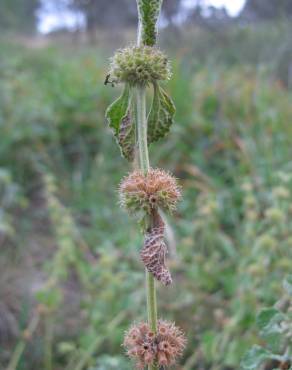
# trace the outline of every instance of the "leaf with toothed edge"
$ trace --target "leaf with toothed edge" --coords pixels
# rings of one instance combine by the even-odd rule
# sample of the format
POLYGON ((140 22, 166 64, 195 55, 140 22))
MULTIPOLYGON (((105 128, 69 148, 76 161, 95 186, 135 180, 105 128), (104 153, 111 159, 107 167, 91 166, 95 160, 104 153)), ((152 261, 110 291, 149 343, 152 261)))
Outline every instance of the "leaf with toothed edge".
POLYGON ((153 142, 157 141, 162 138, 168 133, 173 122, 173 118, 175 113, 175 108, 174 104, 172 100, 164 90, 156 83, 153 84, 154 92, 153 99, 151 108, 148 117, 148 140, 149 144, 153 142))
POLYGON ((129 85, 126 84, 123 91, 122 95, 115 101, 109 106, 106 112, 106 118, 109 124, 109 126, 113 131, 115 137, 120 147, 122 155, 128 160, 132 161, 134 157, 135 137, 135 126, 133 120, 133 115, 131 107, 131 94, 129 85))
POLYGON ((119 133, 121 121, 126 115, 129 108, 130 102, 130 88, 128 84, 126 84, 123 91, 122 95, 116 100, 107 108, 106 113, 105 115, 110 127, 113 131, 115 136, 117 137, 119 133))
POLYGON ((131 161, 134 159, 135 147, 135 126, 133 120, 133 113, 131 107, 129 107, 127 112, 125 116, 123 117, 121 121, 120 128, 118 136, 118 141, 121 151, 122 155, 129 161, 131 161))

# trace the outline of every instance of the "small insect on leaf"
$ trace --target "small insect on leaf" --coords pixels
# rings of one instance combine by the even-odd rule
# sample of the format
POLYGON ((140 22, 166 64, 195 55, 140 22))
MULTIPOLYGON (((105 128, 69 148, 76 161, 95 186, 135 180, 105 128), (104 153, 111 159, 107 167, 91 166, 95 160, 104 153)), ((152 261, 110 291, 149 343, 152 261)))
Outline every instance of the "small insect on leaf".
POLYGON ((112 84, 111 85, 113 88, 115 86, 115 82, 112 80, 111 82, 110 78, 110 74, 107 74, 106 79, 105 77, 104 85, 112 84))

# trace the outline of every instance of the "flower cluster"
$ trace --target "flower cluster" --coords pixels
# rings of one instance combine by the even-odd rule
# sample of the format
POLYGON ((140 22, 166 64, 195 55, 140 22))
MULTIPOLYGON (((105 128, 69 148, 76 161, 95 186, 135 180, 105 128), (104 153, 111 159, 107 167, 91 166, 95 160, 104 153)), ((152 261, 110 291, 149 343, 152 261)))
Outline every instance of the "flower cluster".
POLYGON ((159 80, 167 80, 171 77, 170 66, 168 60, 164 53, 157 48, 146 46, 136 46, 118 50, 111 61, 110 74, 112 81, 117 83, 122 82, 128 83, 131 85, 140 85, 145 86, 159 80))
POLYGON ((159 366, 169 366, 175 363, 176 361, 182 354, 186 344, 186 339, 181 330, 172 323, 160 320, 158 323, 157 333, 156 334, 151 331, 148 324, 144 322, 132 326, 129 331, 125 335, 124 342, 124 346, 127 351, 128 356, 134 360, 137 369, 143 369, 149 365, 156 364, 159 366))
POLYGON ((159 207, 166 211, 171 212, 176 209, 176 205, 181 196, 180 189, 176 182, 176 179, 166 172, 160 169, 150 169, 148 173, 145 175, 140 171, 135 171, 129 174, 129 176, 124 179, 120 185, 120 199, 122 206, 126 208, 131 213, 136 213, 142 210, 146 211, 149 215, 154 210, 155 210, 159 207))

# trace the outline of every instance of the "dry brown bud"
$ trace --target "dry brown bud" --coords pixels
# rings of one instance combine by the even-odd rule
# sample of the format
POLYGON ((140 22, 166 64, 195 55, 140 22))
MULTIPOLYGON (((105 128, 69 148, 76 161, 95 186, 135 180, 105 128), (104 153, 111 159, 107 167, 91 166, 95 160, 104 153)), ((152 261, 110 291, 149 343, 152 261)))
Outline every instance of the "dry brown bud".
POLYGON ((160 169, 150 169, 148 173, 145 175, 140 171, 135 171, 129 174, 121 183, 119 188, 121 204, 131 213, 136 213, 143 210, 149 213, 154 209, 161 208, 169 212, 175 210, 177 202, 181 196, 180 189, 176 182, 176 179, 166 172, 160 169))
POLYGON ((184 335, 181 330, 172 323, 160 320, 158 323, 158 328, 157 333, 153 333, 150 329, 148 324, 143 322, 132 326, 129 331, 125 334, 124 343, 123 344, 127 351, 128 356, 134 360, 137 369, 144 369, 146 365, 157 364, 160 366, 169 366, 175 363, 182 354, 186 344, 186 340, 184 335))

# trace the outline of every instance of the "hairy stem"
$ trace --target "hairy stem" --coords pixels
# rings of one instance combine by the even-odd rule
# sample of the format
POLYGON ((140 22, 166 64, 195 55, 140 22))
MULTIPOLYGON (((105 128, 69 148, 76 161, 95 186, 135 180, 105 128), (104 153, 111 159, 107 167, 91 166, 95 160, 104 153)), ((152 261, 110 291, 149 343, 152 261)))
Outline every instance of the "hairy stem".
POLYGON ((148 147, 147 140, 147 130, 146 107, 146 91, 145 87, 137 87, 136 91, 137 103, 137 134, 138 140, 139 158, 139 162, 141 170, 146 174, 148 171, 150 166, 149 161, 148 147))
MULTIPOLYGON (((148 147, 147 140, 147 130, 146 107, 146 91, 145 87, 137 87, 136 92, 137 114, 137 131, 139 154, 139 162, 141 170, 146 174, 148 171, 150 166, 149 161, 148 147)), ((148 321, 152 331, 155 332, 157 331, 157 311, 156 294, 155 283, 153 275, 146 270, 146 279, 147 301, 148 321)), ((148 370, 157 370, 157 367, 154 365, 150 365, 148 370)))
MULTIPOLYGON (((141 86, 136 88, 136 100, 137 122, 137 134, 139 153, 139 161, 140 169, 146 174, 150 167, 147 138, 147 128, 146 105, 146 88, 141 86)), ((153 275, 146 270, 145 269, 146 279, 147 305, 148 318, 148 322, 150 327, 153 332, 157 332, 157 301, 156 294, 155 281, 153 275)), ((138 32, 137 42, 138 46, 142 46, 143 42, 142 38, 143 30, 141 19, 139 19, 138 32)), ((158 366, 154 365, 149 365, 148 368, 150 370, 158 370, 158 366)), ((150 218, 149 223, 151 226, 152 221, 150 218)), ((162 3, 162 0, 160 0, 160 8, 162 3)))
POLYGON ((26 337, 26 338, 23 337, 16 346, 11 357, 10 361, 6 370, 16 370, 18 366, 20 360, 28 342, 28 340, 33 334, 37 328, 39 323, 40 317, 39 313, 36 313, 32 318, 26 330, 25 329, 26 337))

